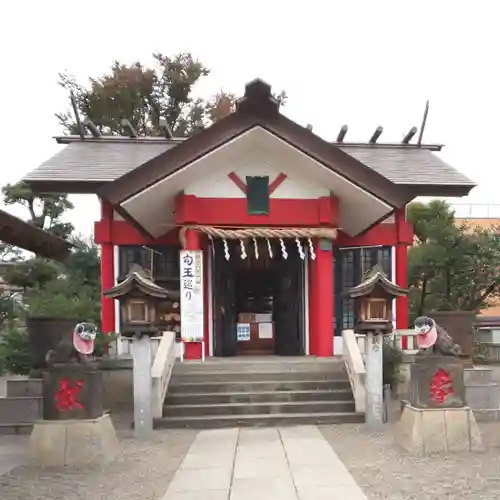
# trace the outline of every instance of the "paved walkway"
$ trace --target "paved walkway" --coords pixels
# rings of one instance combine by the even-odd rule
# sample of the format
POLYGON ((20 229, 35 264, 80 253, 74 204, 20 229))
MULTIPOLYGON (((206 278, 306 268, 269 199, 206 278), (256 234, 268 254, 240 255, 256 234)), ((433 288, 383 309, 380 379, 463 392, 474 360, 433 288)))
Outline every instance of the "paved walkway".
POLYGON ((334 500, 338 499, 367 500, 365 495, 317 428, 313 426, 302 426, 276 429, 229 429, 201 431, 195 440, 169 486, 163 500, 255 500, 334 500))

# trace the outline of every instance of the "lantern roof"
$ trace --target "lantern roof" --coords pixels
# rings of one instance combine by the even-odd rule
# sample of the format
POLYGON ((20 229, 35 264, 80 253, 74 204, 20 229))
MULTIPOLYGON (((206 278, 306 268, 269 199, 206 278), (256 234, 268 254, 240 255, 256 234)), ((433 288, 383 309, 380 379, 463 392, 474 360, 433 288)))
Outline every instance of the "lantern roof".
POLYGON ((118 299, 125 297, 133 292, 139 291, 146 296, 161 299, 172 298, 175 294, 156 284, 152 278, 150 273, 138 265, 134 265, 125 279, 110 289, 103 292, 104 296, 109 298, 118 299))
POLYGON ((408 289, 401 287, 389 280, 387 276, 378 264, 367 272, 361 283, 350 289, 346 293, 347 296, 351 298, 357 298, 367 296, 369 295, 378 287, 382 288, 386 293, 395 297, 404 296, 408 294, 408 289))

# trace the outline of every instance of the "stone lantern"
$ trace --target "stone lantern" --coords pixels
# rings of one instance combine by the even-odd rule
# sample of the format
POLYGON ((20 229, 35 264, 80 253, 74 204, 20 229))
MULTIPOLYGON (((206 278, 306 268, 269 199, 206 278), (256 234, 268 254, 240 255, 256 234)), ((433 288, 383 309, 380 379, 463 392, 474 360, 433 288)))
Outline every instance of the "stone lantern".
POLYGON ((102 294, 106 297, 119 300, 123 322, 121 335, 129 338, 134 336, 141 337, 146 334, 150 336, 159 334, 157 311, 158 303, 171 297, 171 292, 161 287, 155 283, 148 272, 139 266, 134 266, 126 278, 121 282, 102 294))
POLYGON ((148 438, 151 434, 153 429, 152 406, 152 389, 151 368, 152 364, 151 337, 159 334, 159 315, 157 309, 160 303, 171 297, 172 293, 156 284, 153 280, 149 272, 135 265, 124 280, 102 294, 107 297, 119 300, 123 319, 122 336, 132 339, 134 400, 134 424, 135 436, 141 438, 148 438))
POLYGON ((356 318, 355 331, 358 333, 364 333, 383 334, 392 332, 392 320, 393 314, 392 305, 395 298, 407 295, 409 290, 400 287, 389 280, 386 275, 378 265, 371 269, 360 284, 352 288, 347 292, 347 296, 356 300, 356 318))
POLYGON ((407 295, 408 291, 391 282, 379 266, 375 266, 366 275, 360 284, 350 289, 345 295, 356 300, 356 312, 355 333, 366 335, 366 378, 365 382, 366 396, 366 423, 370 428, 379 428, 383 423, 383 335, 392 332, 392 305, 395 298, 407 295))

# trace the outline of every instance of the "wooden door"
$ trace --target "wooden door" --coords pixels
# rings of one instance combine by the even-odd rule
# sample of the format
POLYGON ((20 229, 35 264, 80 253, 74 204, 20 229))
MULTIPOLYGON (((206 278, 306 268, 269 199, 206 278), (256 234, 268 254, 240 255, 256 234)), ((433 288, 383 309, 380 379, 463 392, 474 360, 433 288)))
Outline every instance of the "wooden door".
POLYGON ((277 279, 277 286, 275 316, 276 346, 276 353, 279 355, 287 355, 292 356, 304 354, 303 341, 303 324, 301 311, 302 287, 302 281, 301 277, 302 269, 302 261, 299 256, 293 252, 289 252, 288 259, 284 259, 280 262, 277 279))
POLYGON ((215 347, 214 352, 216 356, 235 356, 237 351, 235 297, 235 283, 231 260, 225 261, 223 247, 221 242, 217 242, 215 248, 213 272, 213 327, 215 339, 215 347))

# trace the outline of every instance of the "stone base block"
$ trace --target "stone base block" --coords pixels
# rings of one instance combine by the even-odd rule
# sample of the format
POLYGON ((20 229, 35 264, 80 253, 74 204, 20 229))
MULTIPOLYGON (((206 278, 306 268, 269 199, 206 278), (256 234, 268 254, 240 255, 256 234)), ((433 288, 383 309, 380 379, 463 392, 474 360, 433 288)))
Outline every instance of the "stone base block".
POLYGON ((408 404, 404 406, 399 422, 396 425, 396 443, 405 450, 415 455, 420 456, 436 453, 448 453, 468 451, 484 451, 483 441, 472 410, 468 407, 439 409, 419 409, 408 404))
POLYGON ((81 468, 93 465, 103 465, 112 461, 120 453, 120 444, 116 435, 115 428, 109 415, 105 414, 99 418, 83 420, 41 420, 36 423, 30 436, 30 447, 35 460, 43 467, 72 467, 81 468))

